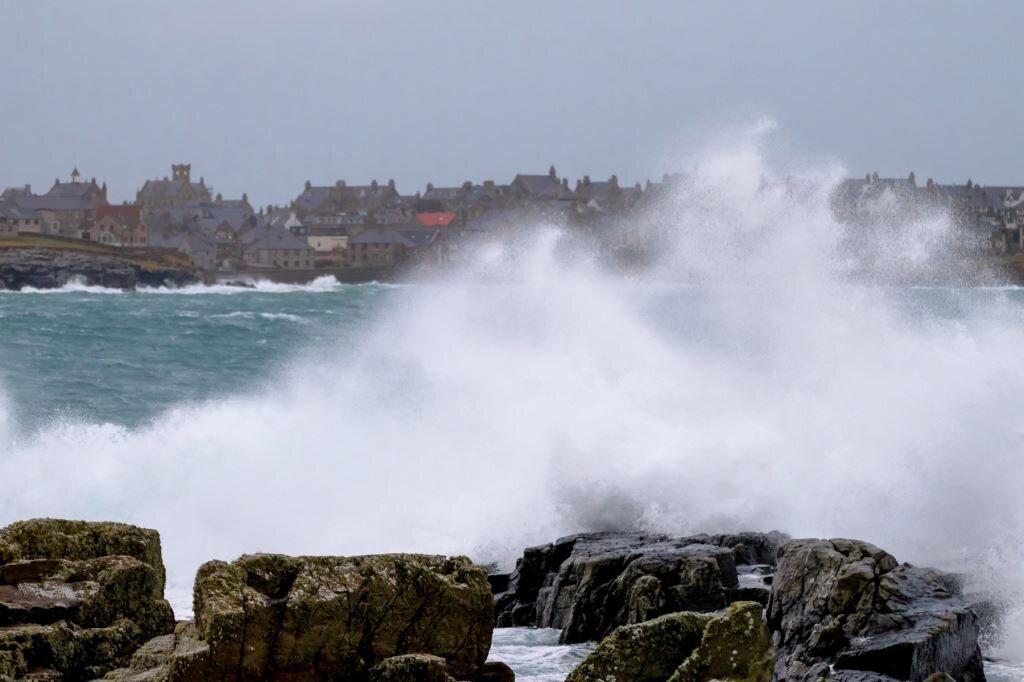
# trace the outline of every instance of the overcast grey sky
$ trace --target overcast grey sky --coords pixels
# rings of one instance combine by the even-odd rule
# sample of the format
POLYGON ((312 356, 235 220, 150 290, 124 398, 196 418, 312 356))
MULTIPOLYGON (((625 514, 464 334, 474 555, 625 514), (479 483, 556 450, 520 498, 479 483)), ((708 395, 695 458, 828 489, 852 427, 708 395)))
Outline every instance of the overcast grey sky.
POLYGON ((306 178, 318 184, 394 179, 409 194, 430 181, 440 185, 489 178, 505 183, 517 172, 545 172, 552 162, 568 177, 618 175, 624 183, 658 176, 672 165, 670 151, 708 131, 770 115, 789 146, 804 153, 841 159, 855 176, 870 170, 901 176, 913 169, 920 178, 1024 184, 1024 96, 1020 78, 1024 2, 773 2, 427 1, 391 2, 143 0, 52 1, 0 0, 0 51, 4 84, 0 91, 0 187, 30 183, 41 192, 77 164, 84 176, 108 180, 112 199, 132 198, 144 179, 169 174, 171 162, 184 161, 227 197, 246 191, 255 204, 282 203, 297 194, 306 178))

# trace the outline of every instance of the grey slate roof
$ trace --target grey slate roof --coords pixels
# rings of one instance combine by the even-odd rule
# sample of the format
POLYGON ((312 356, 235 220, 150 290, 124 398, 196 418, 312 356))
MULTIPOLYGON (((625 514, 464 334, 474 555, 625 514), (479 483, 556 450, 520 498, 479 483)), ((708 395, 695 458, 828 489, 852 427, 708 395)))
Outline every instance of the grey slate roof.
POLYGON ((217 249, 213 240, 194 230, 164 228, 155 230, 151 228, 148 235, 148 243, 149 247, 174 249, 190 253, 213 252, 217 249))
POLYGON ((249 249, 259 250, 266 249, 286 249, 307 250, 311 248, 306 240, 298 237, 288 230, 282 227, 275 227, 264 224, 252 228, 240 234, 239 241, 249 249))
POLYGON ((423 228, 396 228, 389 227, 385 228, 369 228, 350 240, 350 244, 359 245, 363 244, 374 245, 401 244, 408 248, 415 248, 433 243, 440 236, 440 230, 423 228))
POLYGON ((84 196, 65 196, 33 195, 31 196, 23 196, 15 198, 16 204, 21 208, 37 210, 74 211, 93 210, 100 202, 84 196))
POLYGON ((36 210, 22 208, 14 206, 4 206, 0 205, 0 216, 9 220, 38 220, 42 217, 36 210))
POLYGON ((518 188, 526 194, 534 198, 543 199, 557 199, 561 198, 565 195, 566 191, 559 179, 548 174, 538 175, 519 174, 514 178, 512 185, 518 188))
POLYGON ((320 210, 322 206, 332 201, 334 187, 330 186, 311 186, 303 191, 297 198, 295 202, 296 209, 305 212, 310 212, 320 210))
POLYGON ((62 183, 57 182, 44 196, 56 198, 84 198, 92 194, 99 194, 99 188, 90 182, 62 183))

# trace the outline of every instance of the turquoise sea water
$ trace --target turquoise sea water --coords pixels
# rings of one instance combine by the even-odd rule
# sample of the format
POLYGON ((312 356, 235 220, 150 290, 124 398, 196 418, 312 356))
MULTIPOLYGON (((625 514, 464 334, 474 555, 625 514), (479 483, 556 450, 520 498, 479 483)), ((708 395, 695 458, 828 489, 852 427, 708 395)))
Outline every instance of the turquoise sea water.
MULTIPOLYGON (((546 286, 403 287, 319 282, 306 286, 219 287, 125 293, 71 286, 63 291, 0 293, 0 473, 23 478, 15 496, 0 503, 0 523, 29 514, 71 514, 142 522, 162 530, 169 569, 169 595, 179 615, 188 616, 190 578, 198 561, 250 551, 478 551, 484 559, 510 560, 527 544, 630 514, 659 514, 670 525, 714 504, 743 523, 757 518, 750 481, 765 481, 768 492, 795 477, 836 492, 848 487, 877 502, 877 516, 839 491, 828 505, 799 504, 769 523, 797 532, 853 532, 886 545, 907 536, 906 552, 923 551, 913 535, 949 533, 944 549, 983 540, 1006 555, 986 555, 981 574, 1018 561, 1020 466, 1013 457, 1022 443, 1013 408, 1024 395, 1024 373, 1017 358, 1024 335, 1024 292, 1014 289, 847 290, 818 311, 813 298, 780 306, 754 292, 708 297, 683 287, 638 286, 624 294, 589 281, 546 286), (814 468, 833 443, 851 445, 866 464, 845 470, 846 451, 814 468), (864 526, 842 527, 838 504, 865 514, 864 526), (683 496, 665 481, 684 487, 691 476, 702 485, 683 496), (729 484, 740 477, 744 497, 730 497, 729 484), (962 511, 955 517, 931 518, 950 505, 962 511), (725 458, 706 463, 708 446, 725 458), (678 450, 691 442, 700 460, 678 450), (653 512, 637 501, 656 500, 653 512)), ((523 680, 558 681, 586 651, 558 646, 551 632, 512 629, 497 636, 493 657, 511 662, 523 680)), ((1018 660, 1012 633, 999 656, 1018 660)), ((1024 679, 1006 666, 997 679, 1024 679)))
POLYGON ((34 430, 58 420, 105 422, 136 428, 173 406, 238 393, 270 379, 296 351, 317 345, 341 347, 366 326, 369 317, 393 295, 393 287, 382 285, 340 286, 326 283, 319 287, 263 286, 257 291, 230 287, 206 287, 178 292, 159 290, 142 293, 124 293, 96 288, 71 288, 52 292, 0 294, 0 386, 5 390, 10 412, 21 429, 34 430))

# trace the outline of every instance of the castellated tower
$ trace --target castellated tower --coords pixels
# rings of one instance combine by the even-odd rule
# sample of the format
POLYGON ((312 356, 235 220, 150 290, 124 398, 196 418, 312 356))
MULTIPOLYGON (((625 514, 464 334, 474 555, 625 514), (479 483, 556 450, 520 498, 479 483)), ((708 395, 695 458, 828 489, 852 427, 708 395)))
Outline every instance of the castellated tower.
POLYGON ((190 182, 190 176, 191 164, 172 164, 172 180, 183 180, 186 182, 190 182))

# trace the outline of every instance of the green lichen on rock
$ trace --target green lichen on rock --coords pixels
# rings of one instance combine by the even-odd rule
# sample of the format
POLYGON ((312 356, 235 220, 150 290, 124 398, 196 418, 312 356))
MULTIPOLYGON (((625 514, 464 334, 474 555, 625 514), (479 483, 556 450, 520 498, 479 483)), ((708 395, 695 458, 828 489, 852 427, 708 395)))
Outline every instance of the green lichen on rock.
POLYGON ((164 572, 157 532, 123 524, 41 519, 12 524, 0 531, 0 680, 23 678, 27 675, 32 679, 93 679, 122 664, 141 643, 174 627, 173 612, 163 596, 164 572))
POLYGON ((121 523, 77 521, 45 518, 16 522, 0 530, 0 565, 24 559, 41 559, 78 561, 113 556, 129 556, 151 566, 156 573, 157 580, 153 586, 153 596, 162 598, 165 584, 165 568, 163 562, 159 535, 157 531, 121 523))
POLYGON ((373 668, 370 677, 371 682, 455 682, 453 678, 448 675, 446 660, 440 657, 424 654, 408 654, 388 658, 373 668))
POLYGON ((707 623, 700 644, 668 680, 668 682, 707 682, 714 680, 733 682, 769 682, 772 676, 774 657, 770 634, 763 618, 763 606, 754 602, 737 602, 713 617, 707 623))
POLYGON ((568 677, 566 682, 665 682, 700 644, 707 624, 713 616, 709 614, 686 612, 665 615, 643 623, 621 626, 604 639, 568 677))
POLYGON ((708 682, 713 680, 733 682, 768 682, 771 678, 774 659, 770 635, 764 622, 762 605, 753 602, 738 602, 723 611, 709 614, 688 612, 673 613, 641 624, 621 626, 599 644, 596 649, 567 677, 567 682, 708 682))
POLYGON ((410 653, 429 653, 445 659, 449 674, 466 680, 487 659, 493 627, 493 603, 485 571, 467 559, 403 554, 358 557, 294 557, 264 554, 244 556, 232 563, 212 561, 199 568, 194 591, 196 634, 208 646, 211 675, 255 679, 276 675, 296 679, 369 679, 370 669, 387 658, 410 653))

